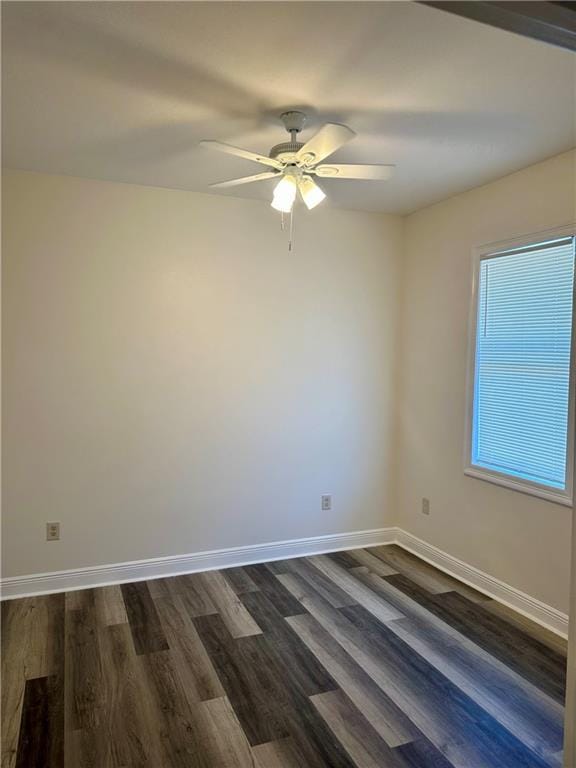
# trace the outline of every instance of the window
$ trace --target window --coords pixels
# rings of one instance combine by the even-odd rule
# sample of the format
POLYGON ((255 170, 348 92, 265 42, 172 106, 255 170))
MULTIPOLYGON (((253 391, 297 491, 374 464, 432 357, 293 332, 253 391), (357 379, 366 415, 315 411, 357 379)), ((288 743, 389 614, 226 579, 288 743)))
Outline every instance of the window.
POLYGON ((533 242, 496 249, 481 249, 476 262, 472 331, 467 452, 469 462, 465 473, 566 504, 572 504, 572 465, 573 401, 571 369, 575 250, 574 236, 544 237, 533 242))

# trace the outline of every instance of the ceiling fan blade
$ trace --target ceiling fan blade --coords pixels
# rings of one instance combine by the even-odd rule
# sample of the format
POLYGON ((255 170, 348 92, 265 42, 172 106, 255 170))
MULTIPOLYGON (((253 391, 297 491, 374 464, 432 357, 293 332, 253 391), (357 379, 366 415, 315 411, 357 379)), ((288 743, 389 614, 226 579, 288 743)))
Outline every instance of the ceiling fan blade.
POLYGON ((281 170, 285 166, 276 159, 265 156, 221 142, 212 140, 202 140, 198 144, 204 148, 213 149, 222 152, 240 157, 281 170))
POLYGON ((322 178, 358 179, 365 180, 384 181, 390 179, 393 174, 395 165, 361 164, 327 164, 318 166, 313 169, 313 173, 322 178))
POLYGON ((301 162, 308 166, 315 164, 330 155, 349 141, 356 135, 353 130, 344 125, 333 123, 326 123, 319 130, 296 154, 296 160, 301 162))
POLYGON ((231 187, 253 182, 279 177, 282 175, 277 171, 271 171, 226 181, 217 183, 215 183, 210 185, 211 188, 224 188, 231 187))

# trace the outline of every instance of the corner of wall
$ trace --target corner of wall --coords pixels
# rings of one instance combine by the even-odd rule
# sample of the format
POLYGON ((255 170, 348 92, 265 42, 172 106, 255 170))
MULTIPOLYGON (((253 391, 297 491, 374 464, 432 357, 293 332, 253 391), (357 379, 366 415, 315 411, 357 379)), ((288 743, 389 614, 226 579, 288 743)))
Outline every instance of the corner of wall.
POLYGON ((398 276, 398 297, 396 311, 396 337, 394 358, 395 362, 393 422, 392 428, 393 464, 391 472, 390 503, 391 509, 387 523, 392 526, 399 527, 403 518, 400 503, 400 488, 399 481, 402 465, 401 459, 402 451, 402 428, 401 430, 403 379, 404 369, 403 362, 404 352, 403 335, 406 298, 407 244, 407 234, 409 215, 402 215, 399 222, 400 230, 400 238, 398 276))

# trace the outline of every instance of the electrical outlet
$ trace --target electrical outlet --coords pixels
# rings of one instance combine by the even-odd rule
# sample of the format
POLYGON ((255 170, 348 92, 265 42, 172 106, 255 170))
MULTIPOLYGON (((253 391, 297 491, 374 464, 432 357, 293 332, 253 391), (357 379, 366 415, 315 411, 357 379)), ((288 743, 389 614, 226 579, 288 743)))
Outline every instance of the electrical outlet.
POLYGON ((47 522, 46 525, 46 541, 56 541, 60 539, 60 522, 47 522))
POLYGON ((321 507, 323 511, 330 511, 332 508, 332 496, 330 495, 322 495, 321 500, 321 507))
POLYGON ((422 500, 422 507, 421 511, 423 515, 430 515, 430 500, 427 498, 423 497, 422 500))

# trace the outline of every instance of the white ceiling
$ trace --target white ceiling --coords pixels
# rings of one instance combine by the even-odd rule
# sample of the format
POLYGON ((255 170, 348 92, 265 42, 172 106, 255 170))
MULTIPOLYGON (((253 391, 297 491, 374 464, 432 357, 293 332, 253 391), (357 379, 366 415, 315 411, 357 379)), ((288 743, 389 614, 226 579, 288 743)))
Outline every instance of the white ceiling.
MULTIPOLYGON (((3 160, 8 167, 207 192, 209 183, 256 172, 260 168, 247 161, 197 148, 200 138, 214 138, 264 153, 287 136, 274 117, 286 107, 304 107, 311 116, 307 137, 324 120, 344 121, 358 133, 358 137, 333 157, 334 161, 396 163, 397 171, 393 181, 382 183, 324 180, 332 205, 403 214, 571 148, 576 144, 575 57, 570 52, 495 29, 431 8, 406 2, 197 3, 193 2, 4 2, 3 7, 3 160)), ((270 198, 270 181, 217 193, 270 198)))

